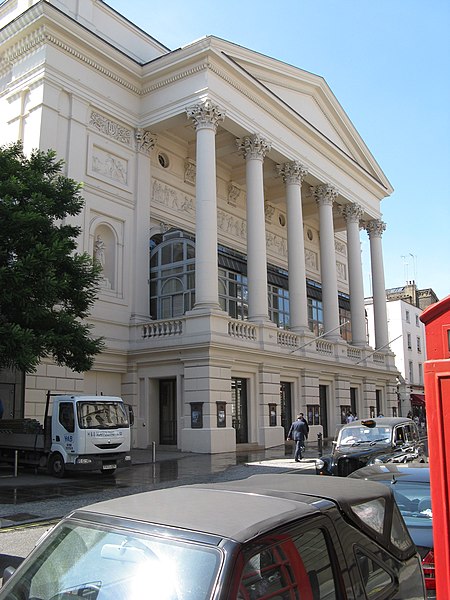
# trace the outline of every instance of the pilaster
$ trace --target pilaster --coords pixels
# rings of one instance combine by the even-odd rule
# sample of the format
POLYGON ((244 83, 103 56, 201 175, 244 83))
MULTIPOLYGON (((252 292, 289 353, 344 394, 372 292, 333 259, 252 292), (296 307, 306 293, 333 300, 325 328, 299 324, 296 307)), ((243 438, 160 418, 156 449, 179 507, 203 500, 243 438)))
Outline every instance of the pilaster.
POLYGON ((133 253, 134 259, 132 263, 133 291, 131 317, 131 321, 135 323, 148 321, 150 300, 149 289, 149 278, 143 274, 149 274, 149 238, 150 216, 151 178, 151 169, 150 156, 156 142, 156 136, 147 130, 135 129, 136 167, 135 173, 136 181, 136 190, 134 212, 134 226, 133 253))

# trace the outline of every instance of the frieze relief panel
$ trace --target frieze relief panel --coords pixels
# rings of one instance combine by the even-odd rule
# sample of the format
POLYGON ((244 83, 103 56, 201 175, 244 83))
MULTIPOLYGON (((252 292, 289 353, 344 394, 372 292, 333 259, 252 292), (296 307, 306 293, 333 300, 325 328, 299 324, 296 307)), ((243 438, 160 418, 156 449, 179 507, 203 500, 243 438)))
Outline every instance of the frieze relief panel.
POLYGON ((347 249, 346 244, 337 239, 335 239, 335 251, 340 254, 344 256, 347 256, 347 249))
POLYGON ((90 116, 89 125, 96 130, 109 137, 128 146, 131 146, 132 136, 132 130, 114 121, 95 111, 92 111, 90 116))
POLYGON ((91 174, 95 174, 111 180, 124 186, 128 186, 128 161, 105 150, 93 144, 90 165, 91 174))
POLYGON ((345 264, 339 261, 336 261, 337 276, 340 281, 346 282, 347 280, 347 268, 345 264))
MULTIPOLYGON (((188 215, 191 217, 195 216, 195 200, 193 196, 181 192, 172 187, 157 180, 154 179, 152 191, 152 203, 154 202, 163 206, 172 211, 179 213, 184 213, 184 218, 188 215)), ((191 218, 190 223, 194 220, 191 218)))
POLYGON ((312 272, 317 273, 319 272, 318 263, 318 254, 312 250, 305 248, 305 265, 307 270, 312 272))
POLYGON ((267 252, 271 254, 276 255, 283 258, 283 259, 287 259, 287 243, 286 239, 282 237, 271 232, 267 231, 266 234, 266 238, 267 252))

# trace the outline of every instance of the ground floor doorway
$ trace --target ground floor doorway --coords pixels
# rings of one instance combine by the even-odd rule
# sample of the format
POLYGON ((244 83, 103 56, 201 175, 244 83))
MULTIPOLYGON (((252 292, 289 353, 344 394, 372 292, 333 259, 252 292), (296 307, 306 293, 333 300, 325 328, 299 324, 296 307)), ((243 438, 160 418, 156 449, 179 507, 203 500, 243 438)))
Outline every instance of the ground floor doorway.
POLYGON ((280 394, 281 416, 281 424, 284 429, 286 438, 293 420, 292 410, 291 383, 285 382, 280 382, 280 394))
POLYGON ((328 417, 328 410, 327 406, 328 394, 328 386, 324 385, 319 385, 319 393, 320 415, 320 423, 323 429, 323 438, 329 438, 328 417))
POLYGON ((232 402, 231 411, 232 409, 232 425, 236 432, 236 444, 248 443, 248 424, 247 379, 239 378, 232 378, 231 382, 232 402))
POLYGON ((163 379, 159 381, 159 425, 160 423, 159 440, 161 445, 177 445, 177 408, 176 385, 176 379, 163 379))

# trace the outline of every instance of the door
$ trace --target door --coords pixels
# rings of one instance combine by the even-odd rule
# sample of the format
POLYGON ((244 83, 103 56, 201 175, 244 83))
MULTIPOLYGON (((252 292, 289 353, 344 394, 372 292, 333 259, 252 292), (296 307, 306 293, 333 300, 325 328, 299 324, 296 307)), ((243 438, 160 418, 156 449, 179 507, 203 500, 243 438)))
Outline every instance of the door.
POLYGON ((323 428, 323 438, 328 438, 328 423, 327 406, 328 386, 324 385, 319 385, 319 391, 320 413, 320 423, 323 428))
POLYGON ((247 379, 232 378, 231 382, 232 390, 232 425, 236 431, 236 443, 248 443, 247 398, 247 379))
POLYGON ((280 382, 280 393, 281 415, 281 425, 283 426, 285 433, 286 438, 291 424, 293 420, 292 410, 291 389, 291 384, 287 382, 280 382))
POLYGON ((160 445, 177 445, 177 422, 176 399, 176 379, 168 379, 166 380, 160 380, 159 385, 160 433, 160 445))
POLYGON ((10 419, 14 418, 14 405, 15 385, 8 383, 0 383, 0 400, 2 401, 3 409, 3 419, 10 419))

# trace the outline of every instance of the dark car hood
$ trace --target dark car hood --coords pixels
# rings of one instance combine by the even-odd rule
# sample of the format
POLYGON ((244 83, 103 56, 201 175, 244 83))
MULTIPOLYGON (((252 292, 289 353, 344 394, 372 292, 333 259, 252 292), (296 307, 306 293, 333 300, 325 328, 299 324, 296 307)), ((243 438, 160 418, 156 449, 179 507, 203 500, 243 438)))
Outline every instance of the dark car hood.
POLYGON ((381 442, 374 445, 364 444, 354 446, 346 445, 340 446, 335 449, 333 453, 333 458, 350 457, 356 457, 354 456, 362 457, 370 455, 383 454, 385 453, 386 449, 390 448, 390 444, 381 442))

